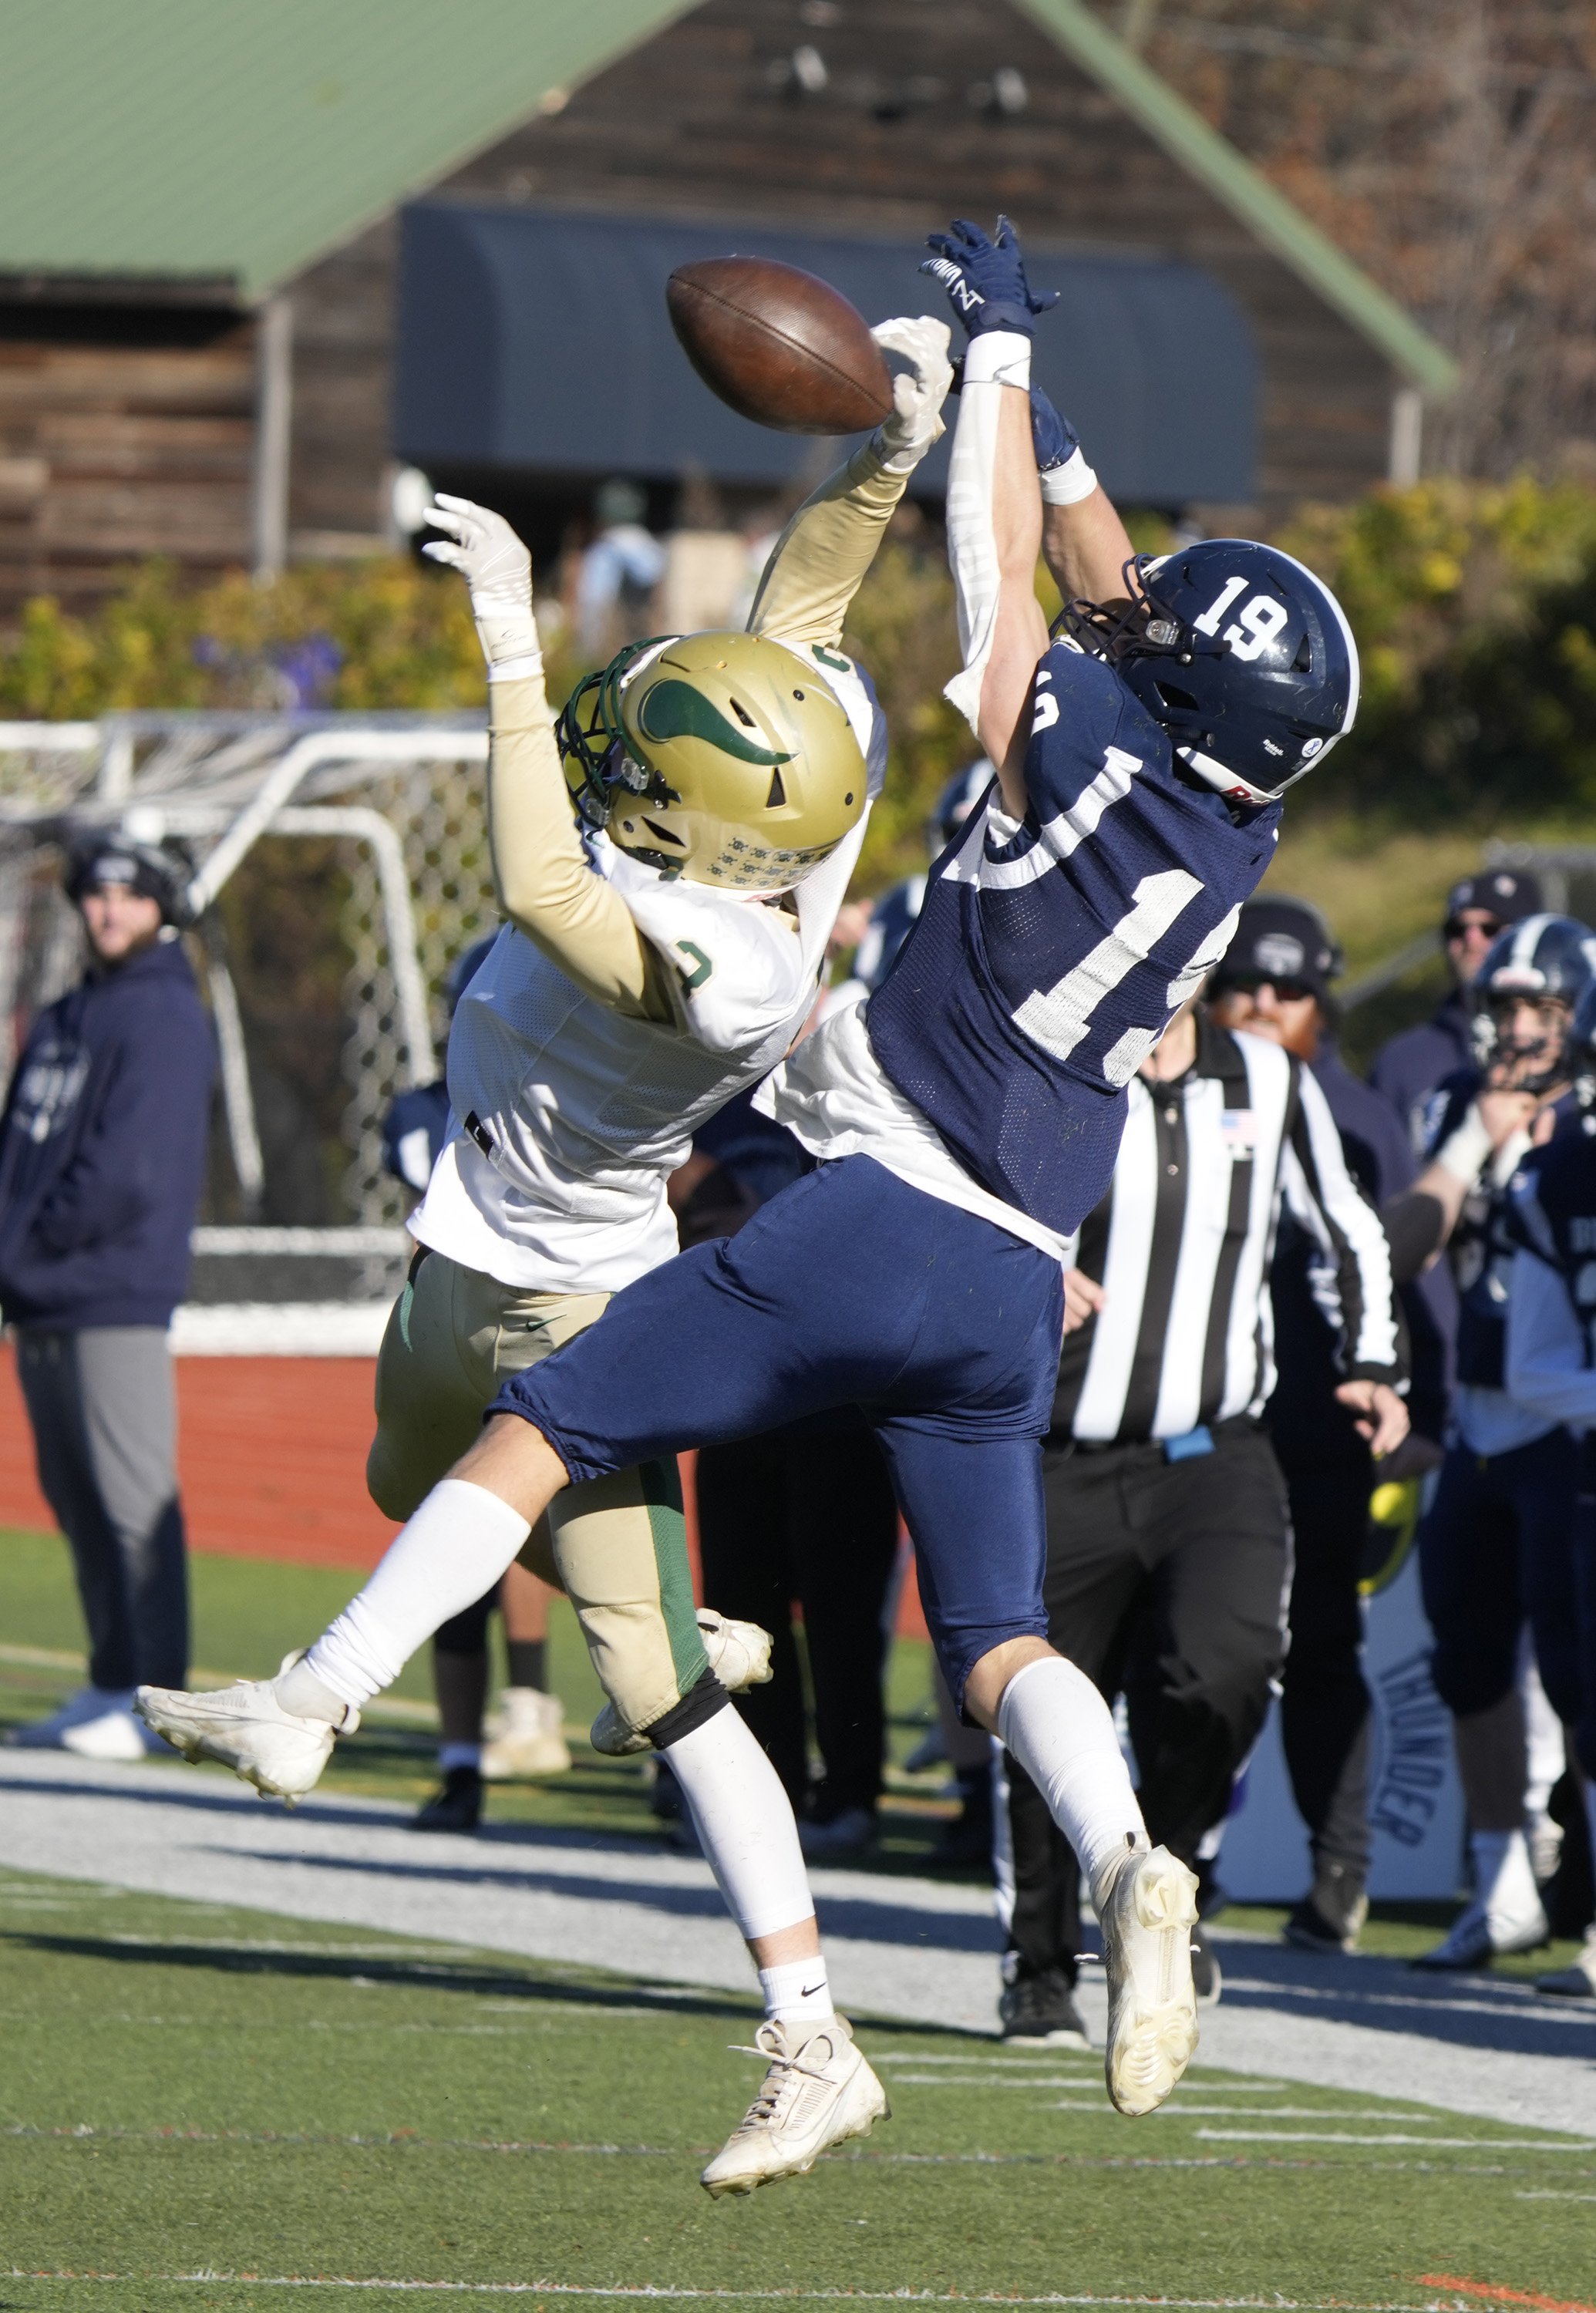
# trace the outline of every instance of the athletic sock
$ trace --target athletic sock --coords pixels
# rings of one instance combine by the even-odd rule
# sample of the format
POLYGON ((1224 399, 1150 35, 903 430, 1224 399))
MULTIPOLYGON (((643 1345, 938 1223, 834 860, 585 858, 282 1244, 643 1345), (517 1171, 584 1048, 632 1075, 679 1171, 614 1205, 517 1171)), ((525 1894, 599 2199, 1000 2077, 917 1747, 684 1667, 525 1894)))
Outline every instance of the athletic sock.
POLYGON ((793 2037, 801 2038, 832 2020, 834 2015, 825 1961, 823 1956, 781 1964, 758 1970, 767 2019, 797 2027, 793 2037))
POLYGON ((511 1687, 546 1692, 547 1640, 516 1640, 507 1638, 507 1684, 511 1687))
POLYGON ((308 1651, 308 1667, 340 1701, 358 1706, 393 1682, 408 1660, 441 1624, 473 1604, 499 1581, 531 1533, 530 1523, 497 1495, 468 1482, 447 1478, 434 1488, 390 1546, 368 1583, 308 1651))
POLYGON ((1591 1856, 1596 1861, 1596 1781, 1587 1777, 1583 1780, 1583 1792, 1589 1835, 1591 1856))
POLYGON ((702 1847, 728 1908, 745 1940, 813 1919, 815 1910, 790 1802, 769 1758, 736 1710, 728 1706, 660 1751, 678 1781, 702 1847))
POLYGON ((342 1724, 348 1714, 348 1704, 312 1669, 307 1656, 299 1658, 272 1682, 277 1702, 285 1711, 303 1718, 322 1720, 337 1728, 342 1724))
POLYGON ((437 1759, 439 1772, 445 1775, 458 1768, 468 1768, 480 1771, 481 1746, 479 1743, 446 1742, 439 1746, 437 1759))
POLYGON ((1055 1655, 1026 1664, 1007 1684, 999 1710, 999 1733, 1003 1743, 1027 1771, 1045 1799, 1050 1813, 1073 1848, 1097 1902, 1107 1899, 1114 1868, 1129 1850, 1148 1848, 1148 1837, 1108 1707, 1098 1689, 1077 1666, 1055 1655))

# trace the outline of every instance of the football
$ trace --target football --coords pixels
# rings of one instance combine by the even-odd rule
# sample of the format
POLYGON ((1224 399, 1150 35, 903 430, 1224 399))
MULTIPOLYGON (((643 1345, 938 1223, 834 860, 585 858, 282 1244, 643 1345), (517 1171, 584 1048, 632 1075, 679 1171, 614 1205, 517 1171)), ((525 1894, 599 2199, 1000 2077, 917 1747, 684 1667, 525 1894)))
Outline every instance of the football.
POLYGON ((893 411, 891 375, 862 316, 839 292, 808 271, 772 259, 732 255, 682 266, 670 276, 666 302, 675 332, 696 371, 717 395, 742 416, 775 430, 821 435, 846 435, 875 427, 893 411))

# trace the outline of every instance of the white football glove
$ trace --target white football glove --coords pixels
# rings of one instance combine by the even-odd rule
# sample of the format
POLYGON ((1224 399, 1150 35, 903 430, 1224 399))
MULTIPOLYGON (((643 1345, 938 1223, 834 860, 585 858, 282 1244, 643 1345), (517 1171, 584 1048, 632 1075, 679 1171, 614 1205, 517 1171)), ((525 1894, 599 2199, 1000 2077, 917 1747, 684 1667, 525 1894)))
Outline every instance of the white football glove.
POLYGON ((939 414, 952 382, 948 324, 925 316, 889 320, 871 330, 873 339, 885 349, 900 354, 912 364, 913 374, 900 373, 893 378, 895 414, 878 428, 874 440, 889 471, 911 472, 945 431, 939 414))
MULTIPOLYGON (((700 1608, 695 1616, 710 1667, 729 1693, 740 1693, 772 1679, 771 1655, 773 1642, 771 1634, 756 1624, 723 1616, 710 1608, 700 1608)), ((648 1734, 631 1732, 611 1702, 606 1702, 592 1726, 589 1737, 594 1748, 605 1755, 626 1756, 652 1748, 648 1734)))
POLYGON ((512 679, 542 673, 542 661, 533 607, 531 563, 528 550, 501 515, 463 498, 440 493, 424 517, 429 525, 448 534, 445 540, 429 541, 422 550, 427 557, 460 571, 469 584, 473 614, 491 678, 512 679))

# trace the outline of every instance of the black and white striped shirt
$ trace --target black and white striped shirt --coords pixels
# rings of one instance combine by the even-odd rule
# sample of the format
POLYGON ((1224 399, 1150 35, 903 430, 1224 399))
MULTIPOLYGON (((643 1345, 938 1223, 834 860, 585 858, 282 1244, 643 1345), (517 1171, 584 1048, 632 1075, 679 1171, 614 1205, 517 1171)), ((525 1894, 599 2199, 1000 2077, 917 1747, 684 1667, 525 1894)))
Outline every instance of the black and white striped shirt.
POLYGON ((1400 1383, 1403 1354, 1384 1228, 1347 1170, 1337 1130, 1314 1077, 1273 1042, 1217 1030, 1198 1013, 1198 1057, 1184 1077, 1163 1084, 1132 1078, 1129 1113, 1110 1191, 1081 1227, 1078 1266, 1106 1288, 1104 1310, 1064 1341, 1052 1433, 1089 1442, 1176 1438, 1212 1421, 1260 1412, 1275 1383, 1268 1275, 1283 1202, 1312 1245, 1314 1297, 1340 1342, 1341 1377, 1400 1383))

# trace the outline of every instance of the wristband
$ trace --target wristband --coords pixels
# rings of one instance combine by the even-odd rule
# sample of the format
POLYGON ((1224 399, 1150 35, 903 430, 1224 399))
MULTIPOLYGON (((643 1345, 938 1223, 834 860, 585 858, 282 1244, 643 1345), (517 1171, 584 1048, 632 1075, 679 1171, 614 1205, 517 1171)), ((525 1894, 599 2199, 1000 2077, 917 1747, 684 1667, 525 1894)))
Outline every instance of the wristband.
POLYGON ((1467 1188, 1472 1187, 1494 1154, 1494 1143, 1477 1106, 1472 1105, 1463 1120, 1435 1155, 1434 1163, 1467 1188))
POLYGON ((1029 394, 1031 340, 1014 331, 992 330, 971 339, 964 359, 963 389, 993 383, 1011 386, 1029 394))
POLYGON ((1046 505, 1067 506, 1078 504, 1091 495, 1098 486, 1097 476, 1085 459, 1079 446, 1063 464, 1043 471, 1040 477, 1042 497, 1046 505))

